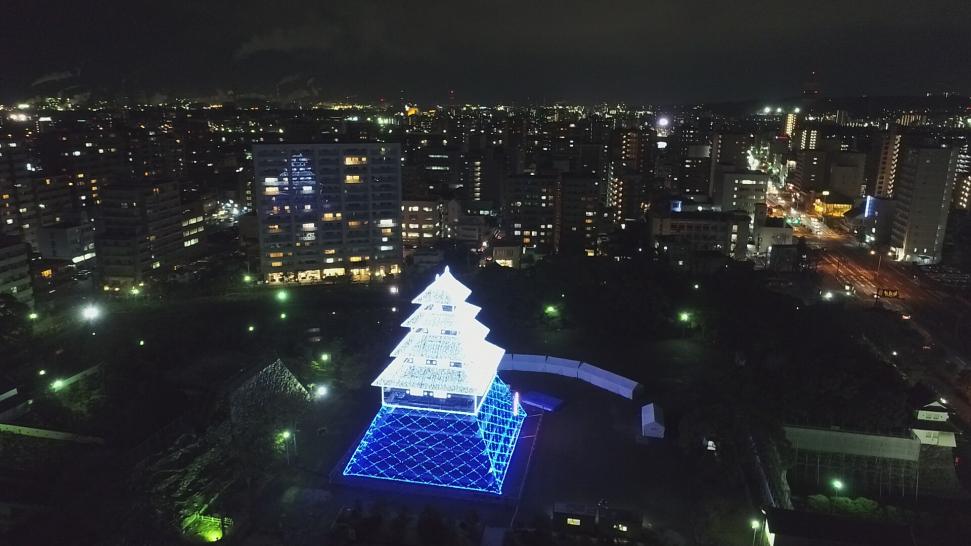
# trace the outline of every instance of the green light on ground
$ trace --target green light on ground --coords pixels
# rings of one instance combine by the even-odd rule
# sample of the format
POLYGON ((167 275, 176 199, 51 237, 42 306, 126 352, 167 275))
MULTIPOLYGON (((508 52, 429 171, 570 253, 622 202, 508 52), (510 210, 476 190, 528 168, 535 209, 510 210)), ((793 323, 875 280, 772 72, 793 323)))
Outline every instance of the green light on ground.
POLYGON ((223 537, 222 531, 218 529, 210 529, 202 532, 202 538, 207 542, 216 542, 220 541, 223 537))
POLYGON ((275 297, 278 301, 283 302, 287 301, 289 297, 289 294, 284 290, 282 290, 277 292, 275 297))

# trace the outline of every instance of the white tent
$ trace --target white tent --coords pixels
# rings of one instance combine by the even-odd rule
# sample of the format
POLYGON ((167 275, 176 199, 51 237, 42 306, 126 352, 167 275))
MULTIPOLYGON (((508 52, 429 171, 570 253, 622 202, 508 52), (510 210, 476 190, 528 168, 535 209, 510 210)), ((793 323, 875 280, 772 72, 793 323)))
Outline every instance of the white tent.
POLYGON ((643 406, 641 412, 642 420, 641 429, 641 433, 643 437, 663 439, 665 430, 663 415, 660 407, 652 403, 643 406))

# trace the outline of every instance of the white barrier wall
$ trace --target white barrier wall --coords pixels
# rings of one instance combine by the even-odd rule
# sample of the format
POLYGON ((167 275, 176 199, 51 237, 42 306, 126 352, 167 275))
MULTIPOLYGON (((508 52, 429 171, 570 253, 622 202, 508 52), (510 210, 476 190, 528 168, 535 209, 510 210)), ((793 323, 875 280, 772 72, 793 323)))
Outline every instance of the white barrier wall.
POLYGON ((581 380, 597 387, 619 395, 632 400, 636 389, 641 385, 632 380, 584 362, 542 355, 514 354, 506 353, 499 364, 499 370, 541 373, 548 373, 581 380))
POLYGON ((103 444, 104 440, 100 438, 44 429, 7 424, 0 424, 0 432, 6 432, 26 436, 46 439, 88 444, 103 444))

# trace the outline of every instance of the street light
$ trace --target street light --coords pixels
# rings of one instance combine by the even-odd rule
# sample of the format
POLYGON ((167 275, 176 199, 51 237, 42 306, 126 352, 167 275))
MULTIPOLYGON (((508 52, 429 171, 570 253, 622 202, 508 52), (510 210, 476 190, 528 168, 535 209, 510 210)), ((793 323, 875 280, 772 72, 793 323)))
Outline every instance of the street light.
POLYGON ((687 312, 681 312, 678 317, 679 321, 684 322, 689 322, 691 319, 691 314, 687 312))
POLYGON ((43 376, 47 374, 46 370, 42 369, 38 371, 38 375, 41 376, 43 376))
POLYGON ((328 390, 326 386, 321 385, 315 388, 314 393, 315 398, 319 399, 323 398, 328 395, 328 390))
POLYGON ((250 324, 247 328, 248 332, 254 332, 255 330, 255 326, 251 325, 250 324))
POLYGON ((100 317, 101 313, 101 309, 91 303, 82 308, 81 314, 83 319, 90 321, 92 321, 100 317))
POLYGON ((839 496, 839 493, 843 490, 845 486, 843 482, 839 479, 834 479, 831 481, 831 485, 836 492, 837 496, 839 496))
POLYGON ((389 287, 389 290, 390 294, 395 295, 399 293, 399 290, 397 286, 393 285, 389 287))
POLYGON ((752 519, 750 522, 750 526, 753 531, 752 540, 752 545, 755 545, 758 532, 761 527, 760 521, 756 519, 752 519))
POLYGON ((330 359, 330 354, 328 353, 322 353, 320 356, 320 360, 323 362, 328 362, 330 359))
POLYGON ((253 278, 251 275, 247 274, 246 273, 243 277, 243 281, 244 283, 248 283, 252 282, 253 278))
POLYGON ((64 381, 60 379, 57 379, 52 382, 51 386, 52 390, 56 391, 60 389, 64 386, 64 381))
POLYGON ((287 318, 287 314, 285 313, 280 313, 280 319, 285 319, 287 318))
POLYGON ((558 311, 557 307, 553 305, 547 305, 544 310, 544 313, 548 316, 553 317, 557 315, 558 311))
POLYGON ((38 313, 34 312, 30 312, 32 313, 29 313, 28 318, 31 320, 37 320, 39 317, 38 313))
POLYGON ((287 301, 288 297, 289 297, 288 293, 284 290, 281 290, 277 292, 275 297, 278 301, 283 302, 287 301))

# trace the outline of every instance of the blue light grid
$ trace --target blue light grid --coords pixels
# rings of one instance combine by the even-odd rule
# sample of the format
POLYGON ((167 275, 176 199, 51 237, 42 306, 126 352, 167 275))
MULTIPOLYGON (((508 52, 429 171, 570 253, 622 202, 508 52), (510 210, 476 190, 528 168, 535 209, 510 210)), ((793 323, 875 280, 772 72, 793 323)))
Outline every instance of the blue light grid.
POLYGON ((397 407, 382 406, 343 471, 344 476, 356 476, 501 494, 503 484, 525 417, 524 411, 513 414, 513 392, 496 376, 477 414, 473 415, 397 407))

